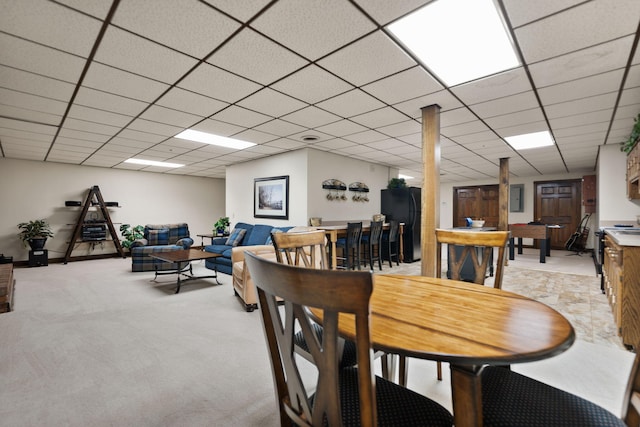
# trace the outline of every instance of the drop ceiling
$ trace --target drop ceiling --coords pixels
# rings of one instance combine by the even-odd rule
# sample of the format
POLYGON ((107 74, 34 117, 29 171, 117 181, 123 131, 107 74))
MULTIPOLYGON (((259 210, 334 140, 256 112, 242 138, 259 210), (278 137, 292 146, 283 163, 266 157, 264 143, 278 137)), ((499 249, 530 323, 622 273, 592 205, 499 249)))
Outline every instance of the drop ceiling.
POLYGON ((309 147, 399 169, 400 173, 416 178, 409 183, 421 184, 421 108, 435 103, 441 107, 441 183, 498 178, 499 158, 508 158, 512 178, 595 171, 600 145, 621 143, 629 134, 640 109, 640 55, 637 49, 640 19, 640 0, 552 0, 497 0, 523 66, 449 88, 395 41, 386 26, 430 1, 346 0, 143 0, 97 1, 75 0, 4 0, 0 23, 0 156, 11 158, 224 179, 226 166, 309 147), (173 136, 188 128, 255 142, 256 146, 239 151, 178 139, 173 136), (550 129, 557 145, 518 152, 505 143, 504 137, 550 129), (167 169, 122 163, 131 157, 185 164, 183 168, 167 169))

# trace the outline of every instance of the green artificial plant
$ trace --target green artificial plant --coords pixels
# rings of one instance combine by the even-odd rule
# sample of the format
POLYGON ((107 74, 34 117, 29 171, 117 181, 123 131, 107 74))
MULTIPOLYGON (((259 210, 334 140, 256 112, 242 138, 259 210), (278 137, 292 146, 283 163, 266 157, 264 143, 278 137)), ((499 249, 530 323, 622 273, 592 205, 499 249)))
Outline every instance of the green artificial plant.
POLYGON ((214 225, 214 231, 219 232, 217 233, 221 234, 224 232, 227 227, 229 227, 230 223, 229 217, 220 217, 216 222, 214 225))
POLYGON ((26 222, 19 223, 18 227, 21 231, 17 236, 22 240, 25 247, 29 244, 33 247, 32 243, 35 239, 41 241, 41 245, 40 248, 44 247, 44 243, 47 238, 54 236, 49 224, 46 220, 42 219, 37 220, 33 220, 26 222))
POLYGON ((122 224, 120 227, 120 231, 124 239, 122 242, 122 247, 130 249, 134 241, 144 238, 144 226, 138 225, 133 227, 129 224, 122 224))
POLYGON ((391 178, 388 183, 387 189, 391 189, 402 188, 407 188, 407 185, 404 178, 391 178))
POLYGON ((630 136, 626 140, 621 143, 620 150, 628 154, 633 148, 640 137, 640 113, 639 115, 633 119, 635 123, 632 129, 630 136))

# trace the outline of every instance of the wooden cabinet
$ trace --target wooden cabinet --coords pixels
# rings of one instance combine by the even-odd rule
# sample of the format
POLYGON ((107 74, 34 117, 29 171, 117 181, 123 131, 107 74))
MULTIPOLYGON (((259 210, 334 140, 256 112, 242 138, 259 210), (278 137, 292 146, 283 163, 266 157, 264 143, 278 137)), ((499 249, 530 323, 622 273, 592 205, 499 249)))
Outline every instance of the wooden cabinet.
POLYGON ((621 246, 614 242, 610 236, 605 235, 605 253, 603 269, 605 291, 621 336, 624 344, 636 350, 640 349, 640 279, 640 247, 630 246, 621 246))
POLYGON ((13 264, 0 264, 0 313, 10 312, 12 310, 13 300, 14 281, 13 276, 13 264))
POLYGON ((640 199, 640 143, 636 143, 635 147, 630 152, 627 157, 627 195, 629 199, 640 199))

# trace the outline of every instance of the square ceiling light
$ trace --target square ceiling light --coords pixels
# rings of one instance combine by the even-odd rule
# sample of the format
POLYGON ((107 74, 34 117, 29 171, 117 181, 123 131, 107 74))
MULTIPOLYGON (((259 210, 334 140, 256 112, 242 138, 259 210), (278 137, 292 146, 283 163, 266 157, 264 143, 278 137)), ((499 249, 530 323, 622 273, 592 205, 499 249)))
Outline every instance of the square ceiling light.
POLYGON ((513 136, 504 138, 515 150, 520 150, 544 147, 554 145, 554 141, 549 131, 541 131, 543 132, 538 132, 513 136))
POLYGON ((255 143, 240 140, 199 131, 188 129, 175 136, 177 138, 214 145, 240 150, 256 145, 255 143))
POLYGON ((449 87, 517 67, 520 62, 514 50, 509 34, 493 0, 436 0, 393 23, 388 26, 389 31, 427 67, 441 79, 449 87))
POLYGON ((184 167, 184 165, 175 163, 163 162, 150 160, 131 158, 124 161, 126 163, 139 164, 141 165, 154 166, 172 168, 184 167))

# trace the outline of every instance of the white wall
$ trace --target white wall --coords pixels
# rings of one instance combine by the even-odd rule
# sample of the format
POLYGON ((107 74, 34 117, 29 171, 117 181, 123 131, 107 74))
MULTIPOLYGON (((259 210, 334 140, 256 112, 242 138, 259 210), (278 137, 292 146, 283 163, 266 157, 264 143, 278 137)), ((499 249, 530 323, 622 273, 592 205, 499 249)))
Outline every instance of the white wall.
MULTIPOLYGON (((65 164, 0 158, 0 253, 13 256, 15 261, 28 260, 28 250, 16 236, 19 231, 17 227, 18 223, 34 219, 45 219, 50 222, 55 236, 47 241, 50 259, 64 257, 69 239, 81 209, 65 207, 65 201, 70 200, 84 201, 91 186, 98 185, 105 201, 117 201, 122 207, 109 210, 112 222, 133 224, 187 222, 196 243, 201 244, 196 234, 210 233, 216 220, 225 213, 225 180, 216 179, 71 165, 65 164)), ((91 250, 91 245, 86 243, 79 244, 72 256, 115 252, 113 244, 105 242, 102 251, 99 246, 91 250)), ((119 224, 114 225, 119 234, 119 224)))
POLYGON ((636 215, 640 215, 640 200, 631 201, 627 198, 626 187, 626 153, 621 152, 618 144, 600 146, 598 166, 597 197, 597 207, 600 226, 610 226, 620 223, 636 223, 636 215))
POLYGON ((227 167, 226 176, 227 187, 226 196, 227 211, 232 223, 243 222, 287 226, 308 224, 309 217, 321 217, 325 220, 369 219, 380 210, 380 189, 386 187, 389 178, 390 168, 313 149, 304 149, 227 167), (289 220, 253 218, 253 194, 254 178, 289 175, 290 192, 289 197, 289 220), (327 190, 322 189, 322 181, 333 178, 342 180, 347 184, 358 181, 367 184, 370 189, 368 203, 351 201, 352 192, 347 191, 348 201, 330 201, 326 199, 327 190))

